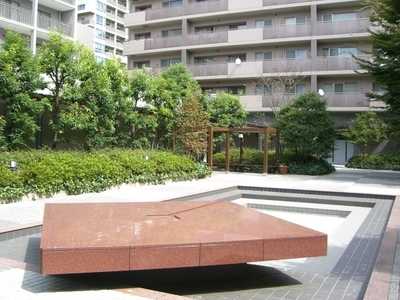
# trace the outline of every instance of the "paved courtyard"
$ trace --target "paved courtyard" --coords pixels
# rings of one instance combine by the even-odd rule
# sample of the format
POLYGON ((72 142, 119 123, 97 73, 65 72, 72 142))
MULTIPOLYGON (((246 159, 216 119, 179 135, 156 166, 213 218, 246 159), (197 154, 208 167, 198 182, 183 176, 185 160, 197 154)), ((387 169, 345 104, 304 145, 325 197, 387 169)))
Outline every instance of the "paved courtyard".
MULTIPOLYGON (((74 196, 57 195, 50 199, 43 199, 0 205, 0 280, 2 284, 0 299, 69 299, 73 297, 85 299, 251 299, 360 299, 361 295, 366 299, 399 299, 400 259, 399 232, 400 204, 393 199, 400 194, 400 172, 384 171, 356 170, 339 167, 335 173, 323 176, 280 175, 276 174, 253 174, 214 172, 210 178, 196 181, 169 183, 164 185, 124 186, 99 193, 74 196), (39 272, 40 227, 45 203, 54 202, 129 202, 181 200, 188 201, 195 199, 215 199, 220 197, 259 209, 267 209, 272 203, 282 206, 289 200, 295 202, 298 210, 331 211, 346 211, 351 214, 341 221, 324 218, 308 218, 306 226, 327 231, 330 238, 328 256, 317 258, 264 262, 242 265, 211 268, 180 270, 164 270, 135 273, 83 274, 63 276, 42 276, 39 272), (300 204, 307 200, 307 207, 302 208, 300 204)), ((303 222, 305 218, 299 217, 299 222, 303 222)))

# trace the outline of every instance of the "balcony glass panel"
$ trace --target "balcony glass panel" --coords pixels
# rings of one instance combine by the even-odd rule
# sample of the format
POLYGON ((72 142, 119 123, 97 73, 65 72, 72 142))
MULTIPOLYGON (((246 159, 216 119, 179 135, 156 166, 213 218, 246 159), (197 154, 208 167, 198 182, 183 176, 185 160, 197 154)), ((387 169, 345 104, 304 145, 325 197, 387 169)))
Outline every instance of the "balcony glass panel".
POLYGON ((219 31, 213 31, 215 32, 207 33, 189 34, 187 37, 187 45, 195 45, 206 44, 221 43, 228 42, 228 31, 223 31, 217 32, 219 31))
POLYGON ((189 3, 187 7, 187 15, 215 12, 228 10, 228 0, 209 0, 211 1, 206 1, 189 3))

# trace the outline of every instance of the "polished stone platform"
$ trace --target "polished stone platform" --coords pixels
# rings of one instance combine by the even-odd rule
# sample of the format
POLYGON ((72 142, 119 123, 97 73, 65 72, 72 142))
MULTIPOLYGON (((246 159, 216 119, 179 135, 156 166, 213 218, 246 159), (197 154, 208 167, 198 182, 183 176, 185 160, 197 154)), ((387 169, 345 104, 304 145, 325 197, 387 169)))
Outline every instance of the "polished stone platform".
POLYGON ((46 275, 57 274, 86 273, 176 268, 236 264, 251 262, 294 258, 323 256, 327 255, 327 235, 268 215, 228 201, 171 201, 167 202, 111 203, 56 203, 46 204, 45 209, 40 247, 41 259, 41 273, 46 275))

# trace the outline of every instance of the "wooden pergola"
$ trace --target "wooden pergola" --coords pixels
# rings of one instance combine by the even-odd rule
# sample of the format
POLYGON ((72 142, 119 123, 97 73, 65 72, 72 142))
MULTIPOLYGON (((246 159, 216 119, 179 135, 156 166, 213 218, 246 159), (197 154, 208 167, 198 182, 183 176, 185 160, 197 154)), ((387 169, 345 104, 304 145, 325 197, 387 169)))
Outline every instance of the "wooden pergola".
POLYGON ((208 132, 208 140, 207 163, 212 170, 213 164, 213 136, 215 132, 225 132, 225 171, 229 172, 230 166, 230 135, 233 133, 259 133, 264 134, 263 145, 263 152, 264 156, 263 163, 263 173, 268 173, 268 138, 269 134, 275 134, 275 152, 276 162, 279 158, 279 132, 277 129, 265 127, 266 128, 255 128, 251 127, 235 128, 209 127, 208 132))

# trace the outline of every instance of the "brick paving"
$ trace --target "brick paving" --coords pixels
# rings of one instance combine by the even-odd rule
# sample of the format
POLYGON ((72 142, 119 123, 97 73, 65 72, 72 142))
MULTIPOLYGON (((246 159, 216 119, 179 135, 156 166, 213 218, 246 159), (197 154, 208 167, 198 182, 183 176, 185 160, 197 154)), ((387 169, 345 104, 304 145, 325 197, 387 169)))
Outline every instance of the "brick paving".
POLYGON ((323 176, 314 176, 230 173, 216 172, 209 178, 197 181, 169 183, 155 186, 126 186, 96 194, 87 194, 75 196, 58 195, 50 199, 43 199, 0 205, 0 281, 2 285, 0 292, 0 299, 69 299, 73 297, 80 299, 202 299, 206 300, 217 299, 357 299, 365 293, 366 299, 398 299, 399 293, 400 262, 399 221, 395 213, 399 206, 397 201, 389 200, 400 194, 400 172, 359 170, 338 168, 336 173, 323 176), (112 274, 107 274, 88 276, 43 276, 38 273, 40 233, 34 231, 39 230, 45 202, 54 202, 165 201, 179 197, 183 200, 195 199, 197 193, 206 193, 203 197, 208 199, 217 195, 212 191, 224 189, 224 199, 235 199, 235 186, 249 186, 255 189, 265 189, 262 193, 269 194, 268 189, 274 188, 279 193, 295 190, 299 193, 306 193, 306 197, 331 203, 335 201, 345 201, 372 203, 372 209, 350 242, 342 247, 333 248, 328 257, 284 262, 265 262, 246 266, 249 276, 243 278, 179 284, 175 282, 162 284, 164 279, 177 275, 172 272, 149 272, 150 283, 135 287, 122 273, 120 281, 115 281, 112 274), (8 229, 28 228, 29 224, 33 225, 29 231, 16 230, 11 234, 8 229), (158 276, 165 276, 160 280, 155 280, 158 276))

